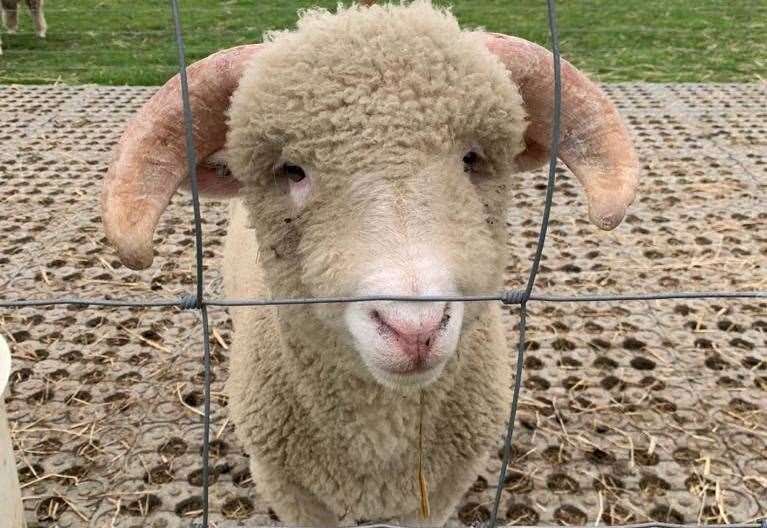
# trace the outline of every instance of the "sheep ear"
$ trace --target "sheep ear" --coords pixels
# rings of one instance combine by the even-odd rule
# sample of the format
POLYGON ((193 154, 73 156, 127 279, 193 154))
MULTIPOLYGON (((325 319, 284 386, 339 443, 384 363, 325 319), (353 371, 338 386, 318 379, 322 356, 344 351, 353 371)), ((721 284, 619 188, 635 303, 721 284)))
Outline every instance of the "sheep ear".
MULTIPOLYGON (((240 182, 236 180, 229 169, 224 151, 220 150, 209 156, 197 165, 197 177, 198 193, 201 198, 220 199, 229 199, 238 196, 241 186, 240 182)), ((191 193, 191 181, 184 180, 183 186, 186 191, 191 193)))
MULTIPOLYGON (((629 205, 633 202, 638 182, 639 164, 630 136, 616 108, 601 89, 566 61, 562 60, 562 106, 559 157, 574 173, 586 190, 589 204, 589 215, 592 223, 605 230, 613 229, 621 222, 629 205)), ((539 166, 548 160, 548 145, 550 141, 553 111, 553 56, 548 50, 526 40, 499 34, 488 34, 486 45, 505 65, 522 96, 530 121, 525 137, 527 148, 516 160, 523 171, 539 166)))
MULTIPOLYGON (((102 194, 102 219, 107 237, 116 248, 122 262, 132 269, 145 269, 153 262, 152 237, 158 220, 174 193, 186 181, 187 171, 183 113, 180 90, 180 80, 178 75, 171 79, 153 95, 128 124, 117 146, 114 159, 107 173, 102 194)), ((264 45, 247 45, 219 52, 193 64, 187 70, 196 152, 200 162, 197 167, 198 188, 202 196, 225 198, 237 195, 240 186, 228 171, 219 170, 211 162, 224 145, 227 131, 226 116, 230 98, 237 86, 246 64, 264 45)))

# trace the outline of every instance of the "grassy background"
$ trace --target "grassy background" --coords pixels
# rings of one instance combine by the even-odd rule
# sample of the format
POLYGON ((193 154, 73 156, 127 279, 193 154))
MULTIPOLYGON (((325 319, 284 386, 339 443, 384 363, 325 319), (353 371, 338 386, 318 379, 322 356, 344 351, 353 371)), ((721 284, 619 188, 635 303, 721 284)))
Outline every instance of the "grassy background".
MULTIPOLYGON (((759 81, 767 77, 767 4, 764 0, 559 0, 558 9, 562 55, 601 81, 649 81, 668 82, 759 81)), ((3 35, 4 55, 0 57, 0 83, 83 83, 159 85, 177 71, 168 1, 126 0, 50 0, 45 7, 49 28, 47 41, 34 36, 28 11, 21 9, 19 35, 3 35)), ((180 0, 190 62, 218 49, 260 40, 263 30, 293 26, 297 9, 318 5, 334 8, 336 0, 180 0)), ((546 45, 548 37, 544 0, 453 0, 454 11, 463 24, 520 36, 546 45)))

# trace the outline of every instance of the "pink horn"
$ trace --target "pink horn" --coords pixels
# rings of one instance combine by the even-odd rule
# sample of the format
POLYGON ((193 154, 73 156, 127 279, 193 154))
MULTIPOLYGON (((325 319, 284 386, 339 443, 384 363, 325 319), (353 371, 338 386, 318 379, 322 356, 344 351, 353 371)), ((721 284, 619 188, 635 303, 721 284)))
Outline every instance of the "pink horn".
MULTIPOLYGON (((584 187, 588 198, 590 219, 596 226, 606 230, 613 229, 621 222, 629 205, 633 202, 638 181, 639 163, 628 132, 616 108, 601 89, 569 63, 561 60, 562 84, 562 106, 559 157, 573 172, 584 187)), ((506 66, 524 101, 530 120, 525 139, 528 148, 516 159, 522 170, 539 166, 547 160, 552 125, 554 92, 553 55, 547 49, 522 39, 498 34, 488 34, 487 46, 506 66)))
MULTIPOLYGON (((179 76, 176 75, 157 91, 128 124, 117 146, 115 157, 106 175, 102 198, 102 219, 107 238, 116 248, 122 262, 132 269, 145 269, 153 262, 152 236, 160 216, 181 184, 186 180, 187 170, 183 115, 179 76)), ((216 176, 212 168, 205 165, 205 160, 224 146, 227 131, 226 112, 232 95, 247 63, 264 45, 246 45, 218 52, 189 66, 187 71, 195 141, 198 160, 198 179, 204 182, 200 190, 211 196, 235 194, 239 184, 232 178, 224 179, 216 176)))

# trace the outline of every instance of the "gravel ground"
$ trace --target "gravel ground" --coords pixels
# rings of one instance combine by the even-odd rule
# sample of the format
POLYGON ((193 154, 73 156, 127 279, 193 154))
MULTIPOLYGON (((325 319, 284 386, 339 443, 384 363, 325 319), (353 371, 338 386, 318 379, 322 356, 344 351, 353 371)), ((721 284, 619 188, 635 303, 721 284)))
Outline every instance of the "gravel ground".
MULTIPOLYGON (((744 522, 767 514, 767 300, 560 304, 532 303, 524 385, 510 471, 504 486, 502 519, 519 524, 619 523, 652 519, 676 522, 744 522)), ((201 388, 201 330, 197 314, 173 309, 104 309, 62 307, 39 309, 0 309, 0 331, 10 342, 15 364, 7 399, 28 519, 32 526, 191 527, 200 510, 201 388)), ((561 170, 538 291, 552 293, 699 290, 767 290, 767 138, 764 84, 678 85, 623 84, 606 86, 631 126, 643 163, 641 195, 624 224, 615 233, 600 233, 587 223, 582 195, 570 173, 561 170)), ((109 154, 125 121, 152 92, 152 88, 0 86, 0 298, 8 299, 61 297, 174 298, 193 289, 193 242, 189 198, 179 194, 159 224, 156 264, 140 274, 122 267, 103 239, 97 199, 109 154)), ((275 520, 248 475, 247 459, 236 442, 221 391, 227 375, 227 347, 232 335, 225 309, 212 309, 214 373, 211 515, 218 527, 266 524, 275 520)), ((514 186, 518 207, 509 212, 507 286, 521 287, 534 250, 545 183, 544 171, 517 177, 514 186)), ((225 207, 219 203, 203 204, 207 291, 220 293, 219 261, 226 224, 225 207)), ((487 519, 500 463, 495 456, 463 501, 453 522, 467 525, 487 519)), ((508 338, 516 339, 517 308, 508 309, 508 338)))

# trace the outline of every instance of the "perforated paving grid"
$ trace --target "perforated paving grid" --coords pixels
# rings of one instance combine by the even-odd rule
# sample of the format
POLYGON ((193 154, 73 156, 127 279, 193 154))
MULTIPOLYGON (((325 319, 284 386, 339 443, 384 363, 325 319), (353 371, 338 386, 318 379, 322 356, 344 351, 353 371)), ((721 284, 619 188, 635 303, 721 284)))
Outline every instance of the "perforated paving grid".
MULTIPOLYGON (((748 521, 767 514, 767 301, 659 301, 623 303, 550 304, 535 302, 529 306, 529 342, 519 419, 501 512, 505 521, 523 524, 609 522, 656 520, 682 522, 748 521)), ((0 310, 0 330, 10 341, 15 363, 8 403, 29 522, 43 526, 189 526, 201 510, 201 330, 196 313, 174 310, 57 308, 0 310)), ((767 135, 764 130, 766 85, 666 85, 618 84, 605 87, 630 124, 643 164, 641 195, 624 224, 615 233, 601 233, 587 223, 582 195, 570 173, 560 170, 549 235, 536 291, 552 293, 767 289, 767 135)), ((193 290, 194 272, 191 214, 187 196, 178 195, 161 221, 157 236, 158 257, 150 271, 134 272, 122 267, 102 237, 98 205, 100 182, 124 122, 154 90, 150 88, 0 86, 0 270, 0 298, 94 297, 174 299, 193 290)), ((230 325, 225 310, 211 308, 214 364, 211 520, 221 526, 273 523, 274 519, 249 478, 246 457, 237 444, 221 392, 226 375, 230 325)), ((513 188, 519 207, 509 212, 507 286, 522 287, 535 246, 545 183, 543 171, 514 178, 513 188)), ((220 295, 220 256, 226 225, 225 206, 203 203, 207 291, 220 295)), ((457 511, 453 522, 468 524, 488 518, 500 461, 494 456, 457 511)), ((516 308, 507 319, 509 339, 515 340, 516 308)))

